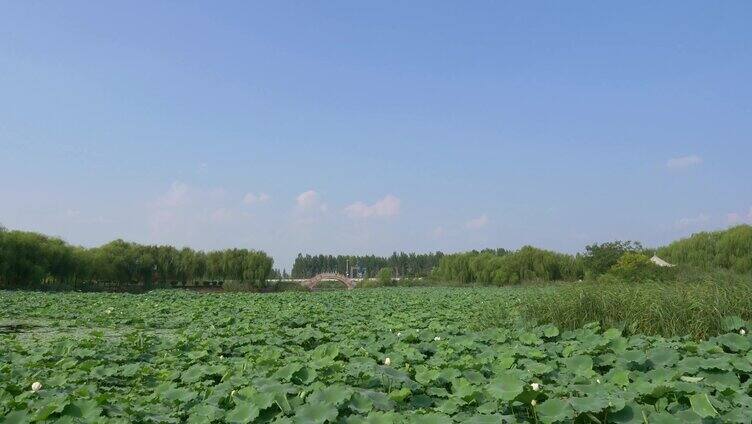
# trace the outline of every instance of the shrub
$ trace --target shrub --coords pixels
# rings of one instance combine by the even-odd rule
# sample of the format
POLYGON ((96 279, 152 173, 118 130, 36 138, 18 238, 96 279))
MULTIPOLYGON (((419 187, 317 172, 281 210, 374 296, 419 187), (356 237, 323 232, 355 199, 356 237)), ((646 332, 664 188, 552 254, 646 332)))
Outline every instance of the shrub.
POLYGON ((752 273, 752 225, 739 225, 723 231, 697 233, 688 238, 676 241, 665 247, 658 250, 658 255, 672 263, 695 267, 705 270, 712 270, 718 268, 732 270, 739 273, 752 273))
POLYGON ((629 241, 615 241, 599 244, 594 244, 586 246, 586 252, 583 259, 585 267, 590 274, 596 276, 605 273, 615 266, 621 257, 627 253, 638 253, 644 250, 640 242, 629 241))
POLYGON ((622 328, 629 333, 642 333, 652 335, 674 336, 687 335, 697 338, 702 338, 723 333, 722 322, 725 317, 736 315, 746 320, 752 319, 752 279, 725 272, 717 272, 713 274, 700 274, 680 270, 672 282, 646 281, 640 285, 611 274, 592 282, 551 285, 535 290, 531 289, 522 303, 523 314, 527 319, 543 323, 553 323, 561 328, 574 329, 592 322, 598 322, 604 327, 622 328))
POLYGON ((393 277, 393 272, 391 268, 389 268, 385 267, 380 270, 377 275, 377 279, 380 284, 384 286, 390 285, 392 281, 393 277))
POLYGON ((609 274, 623 279, 627 281, 637 282, 652 281, 664 281, 669 279, 675 275, 675 268, 669 267, 661 267, 653 263, 648 256, 642 253, 632 252, 627 252, 621 256, 615 265, 609 270, 609 274))
POLYGON ((561 280, 573 281, 582 278, 584 271, 581 256, 573 256, 535 248, 530 246, 525 246, 517 251, 511 252, 504 251, 496 252, 489 251, 461 253, 444 256, 431 276, 435 281, 455 282, 463 284, 478 283, 482 284, 507 285, 522 283, 561 280))
POLYGON ((223 291, 228 292, 255 292, 259 291, 257 287, 253 285, 255 284, 234 280, 228 280, 223 283, 222 287, 223 291))
POLYGON ((296 281, 292 281, 278 280, 269 283, 265 290, 265 291, 274 292, 299 291, 303 292, 308 291, 308 288, 296 281))

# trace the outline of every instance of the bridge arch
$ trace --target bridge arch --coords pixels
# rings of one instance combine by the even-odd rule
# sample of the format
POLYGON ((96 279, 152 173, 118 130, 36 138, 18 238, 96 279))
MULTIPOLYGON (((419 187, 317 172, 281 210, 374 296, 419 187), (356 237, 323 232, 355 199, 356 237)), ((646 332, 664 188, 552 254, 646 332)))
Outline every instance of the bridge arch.
POLYGON ((310 290, 313 290, 320 282, 325 281, 338 281, 346 285, 347 289, 353 289, 355 286, 355 281, 343 275, 334 273, 321 273, 309 279, 304 281, 302 284, 310 290))

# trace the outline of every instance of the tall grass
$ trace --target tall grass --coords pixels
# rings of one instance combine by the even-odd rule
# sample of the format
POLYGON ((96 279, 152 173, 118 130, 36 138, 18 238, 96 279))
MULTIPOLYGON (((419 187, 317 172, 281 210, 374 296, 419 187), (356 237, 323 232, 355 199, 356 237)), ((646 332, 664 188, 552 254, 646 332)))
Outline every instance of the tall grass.
POLYGON ((529 290, 521 306, 523 316, 539 323, 552 323, 564 329, 573 329, 592 322, 598 322, 604 327, 615 327, 624 329, 627 333, 636 334, 661 335, 666 337, 687 335, 699 339, 723 333, 722 318, 730 316, 738 316, 745 320, 752 320, 752 277, 727 273, 716 273, 681 277, 673 282, 627 282, 612 278, 606 278, 596 281, 577 283, 568 283, 529 290))

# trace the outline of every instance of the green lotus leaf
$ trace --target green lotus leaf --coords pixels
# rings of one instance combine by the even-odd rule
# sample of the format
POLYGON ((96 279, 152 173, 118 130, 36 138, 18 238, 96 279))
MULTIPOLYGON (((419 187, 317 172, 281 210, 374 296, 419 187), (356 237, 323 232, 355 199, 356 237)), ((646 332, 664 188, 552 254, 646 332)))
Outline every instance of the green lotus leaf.
POLYGON ((360 393, 367 397, 373 402, 374 408, 383 411, 392 411, 395 407, 394 403, 386 394, 377 391, 365 390, 360 393))
POLYGON ((453 419, 449 416, 444 414, 434 413, 431 413, 423 415, 415 415, 410 417, 410 422, 417 424, 453 424, 453 419))
POLYGON ((273 377, 282 381, 290 381, 295 373, 299 371, 303 368, 303 364, 294 362, 292 362, 281 367, 274 373, 273 377))
POLYGON ((674 349, 666 347, 656 347, 647 352, 647 356, 650 361, 654 367, 666 367, 675 365, 679 361, 680 357, 679 353, 674 349))
POLYGON ((586 376, 592 374, 593 360, 591 356, 583 355, 578 355, 570 358, 566 358, 564 362, 568 370, 573 373, 577 375, 581 375, 586 376))
POLYGON ((552 325, 548 325, 543 327, 543 334, 545 338, 553 338, 559 336, 560 332, 558 328, 557 327, 552 325))
POLYGON ((571 398, 569 402, 573 409, 578 413, 582 413, 586 412, 597 413, 606 410, 609 406, 609 401, 605 397, 593 396, 588 396, 581 398, 571 398))
POLYGON ((10 412, 3 417, 2 424, 24 424, 30 422, 29 416, 26 411, 17 410, 10 412))
POLYGON ((541 338, 534 334, 529 332, 525 332, 521 334, 520 334, 518 338, 521 343, 528 345, 538 345, 543 344, 543 340, 541 338))
POLYGON ((336 345, 332 344, 322 345, 317 347, 314 351, 312 356, 314 360, 334 360, 339 354, 339 349, 336 345))
POLYGON ((392 400, 399 403, 403 401, 411 395, 412 393, 410 389, 406 387, 404 387, 399 389, 391 391, 388 396, 392 400))
POLYGON ((371 411, 374 406, 374 402, 368 397, 360 393, 354 393, 352 396, 348 405, 349 408, 354 411, 361 414, 365 414, 371 411))
POLYGON ((87 423, 94 423, 100 421, 100 417, 103 411, 103 410, 95 400, 85 399, 81 399, 72 401, 65 410, 63 414, 78 418, 87 423))
POLYGON ((208 423, 222 419, 225 415, 225 411, 213 405, 199 404, 190 409, 187 422, 193 424, 208 423))
POLYGON ((718 342, 727 348, 732 352, 747 352, 750 348, 750 338, 741 335, 737 333, 730 333, 719 336, 716 339, 718 342))
POLYGON ((502 415, 498 414, 488 415, 482 415, 474 415, 466 420, 462 421, 466 424, 497 424, 505 422, 502 415))
POLYGON ((302 424, 318 424, 335 421, 338 415, 338 411, 334 406, 322 403, 309 403, 298 408, 295 417, 296 421, 302 424))
POLYGON ((504 401, 512 401, 523 392, 524 387, 524 383, 515 376, 510 374, 502 375, 495 378, 486 386, 486 390, 495 398, 504 401))
POLYGON ((553 423, 567 420, 571 420, 574 416, 574 412, 569 403, 557 398, 550 398, 536 407, 536 412, 541 422, 546 423, 553 423))
POLYGON ((440 371, 435 369, 430 369, 424 366, 416 367, 415 377, 415 381, 425 386, 429 385, 440 377, 440 371))
POLYGON ((683 424, 683 421, 676 417, 668 413, 664 412, 660 412, 658 413, 654 413, 649 416, 649 423, 654 424, 652 423, 659 424, 683 424))
POLYGON ((746 325, 745 321, 741 317, 737 316, 727 316, 722 318, 721 323, 721 327, 724 331, 728 332, 737 331, 745 327, 746 325))
POLYGON ((165 400, 173 402, 185 403, 195 398, 197 394, 191 390, 184 388, 177 387, 166 390, 162 395, 165 400))
POLYGON ((711 404, 710 399, 707 394, 703 393, 700 393, 689 396, 689 400, 692 410, 698 415, 703 418, 715 417, 718 416, 718 413, 714 406, 711 404))

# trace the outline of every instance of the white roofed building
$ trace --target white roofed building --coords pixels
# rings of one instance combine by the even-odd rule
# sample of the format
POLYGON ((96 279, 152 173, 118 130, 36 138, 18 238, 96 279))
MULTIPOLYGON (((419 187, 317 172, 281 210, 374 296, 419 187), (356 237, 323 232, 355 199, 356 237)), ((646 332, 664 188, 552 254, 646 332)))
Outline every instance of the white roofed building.
POLYGON ((662 259, 656 255, 654 255, 649 259, 656 265, 662 267, 672 267, 675 266, 671 264, 662 259))

